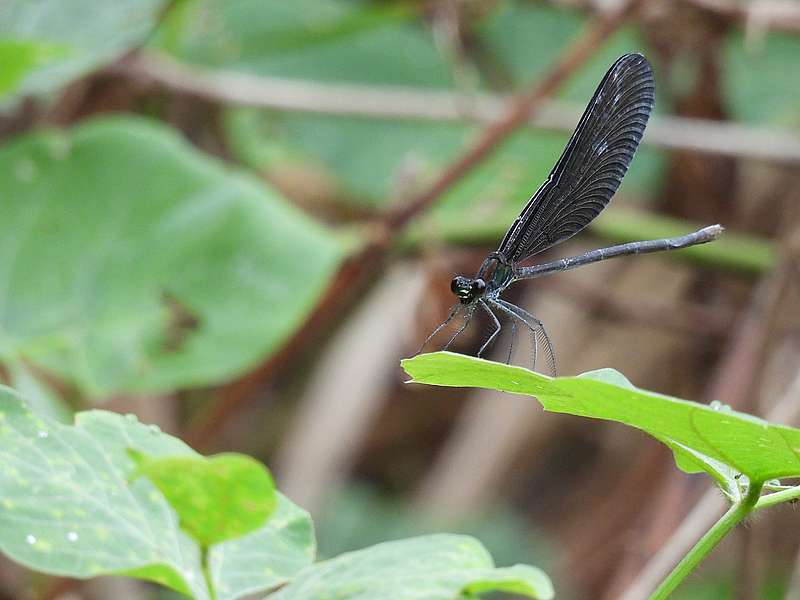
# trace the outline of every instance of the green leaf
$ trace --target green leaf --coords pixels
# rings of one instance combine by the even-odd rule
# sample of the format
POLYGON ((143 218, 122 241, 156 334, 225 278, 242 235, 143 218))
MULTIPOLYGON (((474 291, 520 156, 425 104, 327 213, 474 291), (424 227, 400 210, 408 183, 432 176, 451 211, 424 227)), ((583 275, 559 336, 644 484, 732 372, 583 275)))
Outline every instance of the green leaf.
POLYGON ((50 92, 78 77, 114 59, 143 41, 155 26, 166 0, 121 0, 114 2, 99 0, 72 0, 68 2, 31 2, 27 0, 5 0, 0 5, 0 63, 4 66, 0 77, 0 93, 35 94, 50 92))
MULTIPOLYGON (((520 368, 447 352, 420 355, 403 361, 403 366, 415 382, 458 387, 479 387, 535 396, 546 410, 620 422, 640 429, 665 442, 681 445, 700 455, 723 464, 757 482, 775 478, 800 475, 800 430, 780 425, 774 425, 753 416, 734 411, 716 409, 710 406, 608 382, 586 377, 563 377, 554 379, 520 368)), ((695 458, 693 468, 702 468, 716 478, 721 477, 710 465, 695 458)))
POLYGON ((322 293, 343 255, 342 245, 336 237, 289 205, 279 194, 262 183, 232 171, 193 149, 171 129, 143 119, 109 118, 86 123, 66 132, 49 131, 27 135, 0 148, 0 197, 4 198, 4 219, 16 225, 0 230, 0 357, 5 360, 24 358, 69 380, 88 393, 98 395, 118 391, 161 391, 220 382, 248 370, 278 348, 303 321, 322 293))
POLYGON ((454 156, 475 131, 474 127, 451 123, 421 122, 259 111, 252 109, 235 109, 227 111, 225 123, 232 149, 243 162, 258 171, 278 173, 297 166, 319 173, 327 178, 342 198, 370 207, 378 207, 397 195, 398 176, 404 164, 413 165, 416 185, 432 178, 448 158, 454 156))
POLYGON ((71 422, 73 417, 72 411, 62 400, 55 391, 51 389, 22 362, 9 362, 5 366, 9 373, 11 386, 25 397, 33 412, 63 423, 71 422))
POLYGON ((296 573, 313 562, 316 552, 313 525, 309 514, 278 493, 277 506, 264 527, 242 537, 211 546, 208 559, 210 575, 216 592, 216 600, 233 600, 243 595, 271 589, 288 582, 296 573))
POLYGON ((734 118, 741 121, 796 128, 800 127, 800 110, 796 100, 800 95, 800 79, 791 75, 797 70, 797 58, 800 53, 800 40, 794 35, 772 32, 756 40, 748 40, 746 34, 740 31, 731 31, 724 48, 724 61, 721 73, 727 107, 734 118))
MULTIPOLYGON (((547 4, 513 1, 499 4, 477 28, 477 33, 490 56, 506 67, 516 85, 528 85, 544 76, 548 68, 552 66, 568 45, 591 22, 585 11, 547 4)), ((614 61, 625 53, 638 52, 653 58, 645 39, 635 27, 622 27, 600 46, 556 95, 560 98, 585 105, 593 94, 602 76, 614 61)), ((666 99, 656 94, 656 109, 657 113, 666 99)))
POLYGON ((439 534, 379 544, 362 550, 343 554, 333 559, 317 563, 300 572, 290 584, 272 596, 270 600, 316 600, 323 597, 341 600, 406 600, 412 597, 416 600, 455 600, 483 592, 502 591, 518 593, 531 598, 548 599, 553 597, 552 584, 541 570, 521 564, 506 568, 495 568, 491 557, 477 540, 466 536, 439 534))
POLYGON ((145 475, 162 493, 179 516, 181 528, 188 533, 203 547, 241 536, 262 526, 276 507, 275 487, 269 471, 259 462, 245 455, 230 453, 208 457, 152 457, 131 448, 129 455, 138 464, 133 476, 145 475))
MULTIPOLYGON (((154 457, 196 459, 200 456, 179 440, 138 422, 135 417, 96 410, 77 414, 75 425, 64 425, 29 412, 23 401, 8 388, 0 388, 0 550, 12 559, 38 571, 83 579, 106 574, 120 574, 152 580, 202 600, 208 598, 202 570, 200 546, 180 529, 178 516, 163 495, 146 477, 131 478, 137 468, 126 452, 131 448, 154 457)), ((310 520, 307 514, 279 494, 277 508, 265 525, 251 534, 210 547, 209 556, 211 579, 218 588, 218 599, 232 600, 247 592, 269 589, 282 584, 313 559, 314 543, 310 520)))
POLYGON ((402 84, 429 86, 445 86, 449 81, 448 65, 439 55, 432 37, 408 9, 397 5, 384 7, 362 2, 342 2, 338 0, 298 0, 288 3, 283 0, 238 0, 222 3, 211 0, 195 1, 190 14, 182 15, 183 36, 172 35, 167 49, 180 59, 198 65, 275 76, 341 83, 402 84))
POLYGON ((0 74, 0 97, 1 97, 18 87, 28 73, 69 53, 66 47, 34 41, 5 39, 0 38, 0 64, 4 66, 0 74))
POLYGON ((339 491, 314 522, 320 542, 319 555, 324 558, 333 557, 343 552, 355 550, 385 541, 435 533, 453 533, 466 535, 479 539, 497 563, 506 564, 518 561, 535 563, 547 567, 553 555, 547 536, 529 523, 524 514, 503 506, 486 506, 480 512, 459 519, 439 518, 419 510, 404 499, 381 493, 372 487, 361 484, 351 484, 339 491), (363 518, 366 513, 370 519, 363 518))

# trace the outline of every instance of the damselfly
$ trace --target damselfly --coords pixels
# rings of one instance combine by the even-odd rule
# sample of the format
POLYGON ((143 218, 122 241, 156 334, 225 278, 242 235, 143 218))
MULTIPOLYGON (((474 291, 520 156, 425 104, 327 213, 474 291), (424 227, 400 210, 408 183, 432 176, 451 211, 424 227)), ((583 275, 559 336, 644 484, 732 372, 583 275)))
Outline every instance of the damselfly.
POLYGON ((543 346, 551 372, 556 373, 555 358, 550 339, 541 321, 525 310, 502 299, 500 294, 515 281, 535 278, 614 257, 678 249, 715 240, 724 229, 718 224, 679 237, 627 243, 593 250, 579 255, 533 266, 519 266, 523 261, 571 237, 583 229, 607 206, 627 171, 644 132, 654 101, 654 77, 648 61, 641 54, 625 54, 612 65, 600 83, 559 159, 546 180, 532 197, 505 235, 498 250, 489 254, 474 277, 456 276, 451 283, 451 289, 459 301, 451 310, 447 319, 434 330, 422 346, 421 351, 434 336, 461 314, 464 320, 443 348, 448 348, 465 329, 478 309, 484 311, 492 321, 492 332, 477 352, 479 357, 494 342, 501 330, 500 316, 509 318, 512 325, 512 348, 517 324, 529 330, 533 338, 532 362, 535 370, 539 343, 543 346))

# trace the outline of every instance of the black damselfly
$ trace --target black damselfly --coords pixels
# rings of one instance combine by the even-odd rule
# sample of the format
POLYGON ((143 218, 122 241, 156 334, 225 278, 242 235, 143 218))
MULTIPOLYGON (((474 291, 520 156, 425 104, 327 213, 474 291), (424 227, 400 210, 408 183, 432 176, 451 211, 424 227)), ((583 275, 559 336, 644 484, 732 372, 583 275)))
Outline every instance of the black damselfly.
POLYGON ((579 255, 533 266, 520 266, 521 262, 571 237, 586 227, 608 204, 624 177, 642 137, 654 102, 654 77, 648 61, 641 54, 625 54, 613 64, 600 83, 559 159, 548 177, 507 231, 498 249, 486 258, 475 277, 455 276, 450 288, 460 301, 451 310, 446 320, 436 328, 423 345, 423 349, 433 337, 463 312, 464 321, 445 345, 446 350, 466 328, 479 307, 492 319, 493 331, 477 352, 479 357, 496 338, 502 329, 498 314, 509 318, 512 325, 512 348, 518 322, 533 335, 533 369, 540 340, 547 355, 550 370, 556 374, 555 359, 550 340, 541 321, 525 310, 500 298, 500 294, 514 281, 539 277, 614 257, 678 249, 715 240, 724 229, 718 224, 679 237, 633 242, 592 250, 579 255))

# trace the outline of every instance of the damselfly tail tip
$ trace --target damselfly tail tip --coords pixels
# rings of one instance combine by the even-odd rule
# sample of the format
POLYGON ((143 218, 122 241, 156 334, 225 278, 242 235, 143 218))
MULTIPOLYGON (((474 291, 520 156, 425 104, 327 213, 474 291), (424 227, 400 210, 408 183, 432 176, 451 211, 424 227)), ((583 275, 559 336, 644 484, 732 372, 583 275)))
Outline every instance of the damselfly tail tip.
POLYGON ((707 234, 709 241, 719 238, 725 229, 721 224, 717 224, 706 227, 702 230, 707 234))

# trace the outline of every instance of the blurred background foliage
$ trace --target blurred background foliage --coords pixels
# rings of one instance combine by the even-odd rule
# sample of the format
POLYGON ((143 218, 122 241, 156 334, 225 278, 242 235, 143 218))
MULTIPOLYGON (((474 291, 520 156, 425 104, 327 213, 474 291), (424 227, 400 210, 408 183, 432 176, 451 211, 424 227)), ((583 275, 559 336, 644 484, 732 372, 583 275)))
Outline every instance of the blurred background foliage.
MULTIPOLYGON (((419 195, 473 145, 488 123, 480 108, 490 102, 500 117, 504 98, 538 83, 593 21, 613 11, 618 1, 328 0, 5 0, 0 6, 0 356, 3 379, 33 399, 36 410, 68 421, 73 410, 96 406, 135 412, 207 452, 228 449, 253 453, 276 472, 280 489, 317 516, 323 556, 421 532, 456 530, 478 535, 502 565, 530 561, 551 571, 561 598, 618 598, 694 505, 705 484, 672 471, 668 453, 629 431, 543 414, 514 397, 404 386, 397 360, 412 353, 447 312, 451 274, 473 271, 548 173, 605 69, 623 52, 639 51, 651 59, 657 78, 657 106, 649 133, 614 203, 589 231, 612 242, 682 233, 718 221, 730 230, 721 242, 692 252, 598 266, 536 285, 518 285, 511 293, 548 325, 564 374, 613 365, 642 387, 702 400, 716 399, 759 414, 800 403, 786 391, 800 364, 800 311, 797 297, 800 139, 800 7, 763 0, 649 0, 576 68, 530 127, 519 128, 494 152, 396 231, 386 221, 419 195)), ((781 508, 728 541, 677 598, 782 598, 798 592, 796 516, 781 508)), ((0 565, 0 597, 107 597, 108 588, 44 580, 5 562, 0 565)), ((475 324, 458 349, 473 353, 487 328, 475 324)), ((128 598, 156 597, 144 583, 118 583, 128 598)), ((587 233, 550 257, 601 242, 587 233)))

